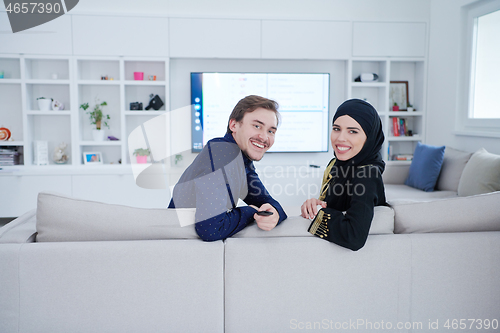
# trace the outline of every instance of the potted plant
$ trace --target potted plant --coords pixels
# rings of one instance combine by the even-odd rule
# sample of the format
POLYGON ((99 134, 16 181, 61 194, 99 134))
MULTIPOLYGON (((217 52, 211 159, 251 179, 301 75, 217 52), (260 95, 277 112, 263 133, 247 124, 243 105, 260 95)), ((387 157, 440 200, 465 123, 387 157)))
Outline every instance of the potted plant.
POLYGON ((409 112, 413 112, 414 110, 413 106, 409 103, 407 105, 407 111, 409 112))
POLYGON ((38 106, 40 111, 47 111, 51 110, 52 102, 53 101, 52 98, 39 97, 37 100, 38 106))
POLYGON ((137 148, 139 149, 135 149, 133 154, 136 156, 137 163, 141 164, 142 163, 147 163, 147 158, 150 154, 150 150, 147 148, 137 148))
POLYGON ((80 105, 80 108, 84 110, 89 116, 91 121, 91 125, 95 125, 97 127, 92 131, 94 141, 103 141, 105 136, 105 132, 102 128, 102 124, 107 127, 110 128, 107 122, 110 118, 109 114, 104 115, 102 111, 102 107, 107 106, 107 104, 104 100, 101 104, 96 99, 96 104, 93 109, 93 111, 87 111, 89 104, 87 103, 80 105))
POLYGON ((395 101, 393 107, 392 105, 392 110, 395 111, 399 111, 399 107, 397 103, 395 101))

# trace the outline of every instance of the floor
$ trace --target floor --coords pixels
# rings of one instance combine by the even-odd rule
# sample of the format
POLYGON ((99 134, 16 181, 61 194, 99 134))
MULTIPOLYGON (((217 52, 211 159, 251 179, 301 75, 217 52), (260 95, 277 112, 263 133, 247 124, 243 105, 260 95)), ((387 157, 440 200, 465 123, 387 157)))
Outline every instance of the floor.
POLYGON ((6 224, 15 219, 16 218, 0 218, 0 227, 4 226, 6 224))

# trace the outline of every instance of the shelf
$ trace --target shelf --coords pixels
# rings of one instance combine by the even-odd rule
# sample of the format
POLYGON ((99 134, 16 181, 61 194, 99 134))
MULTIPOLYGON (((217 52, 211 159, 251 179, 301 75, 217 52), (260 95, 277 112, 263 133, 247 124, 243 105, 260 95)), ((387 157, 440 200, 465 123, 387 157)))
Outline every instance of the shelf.
POLYGON ((118 85, 122 82, 119 80, 79 80, 78 79, 77 84, 82 85, 118 85))
POLYGON ((391 117, 404 117, 419 116, 423 116, 423 111, 408 112, 406 111, 388 111, 386 114, 391 117))
POLYGON ((2 78, 4 79, 0 79, 0 84, 19 84, 21 83, 21 79, 8 79, 2 78))
POLYGON ((375 87, 377 88, 382 87, 386 87, 387 83, 385 82, 352 82, 352 87, 364 87, 366 88, 371 87, 375 87))
POLYGON ((0 141, 0 146, 22 146, 24 145, 24 141, 0 141))
POLYGON ((48 80, 50 79, 45 80, 41 79, 30 79, 25 81, 28 84, 36 84, 53 85, 57 85, 70 84, 70 80, 64 80, 54 79, 48 80))
POLYGON ((27 115, 46 116, 50 116, 71 115, 71 111, 69 110, 58 110, 44 111, 34 110, 30 110, 26 112, 27 115))
POLYGON ((124 81, 125 85, 156 85, 154 86, 160 85, 158 86, 166 85, 166 82, 164 81, 160 81, 138 80, 128 80, 124 81))
POLYGON ((396 164, 407 165, 411 165, 412 160, 387 160, 386 163, 388 165, 392 165, 390 164, 394 165, 396 164))
MULTIPOLYGON (((127 161, 129 157, 127 149, 127 135, 132 130, 149 119, 165 114, 169 104, 169 94, 168 57, 152 59, 148 58, 107 57, 19 55, 6 57, 0 55, 0 68, 6 76, 0 80, 0 100, 3 106, 0 110, 1 121, 13 134, 13 138, 20 141, 10 141, 0 142, 0 146, 16 147, 23 152, 25 165, 15 166, 10 169, 53 170, 55 174, 65 169, 70 175, 81 165, 83 170, 95 170, 99 168, 83 166, 82 152, 97 151, 102 153, 104 164, 101 169, 116 168, 118 161, 127 161), (32 143, 37 140, 48 142, 49 158, 56 147, 62 142, 68 143, 66 151, 70 158, 68 165, 41 166, 31 169, 33 150, 32 143), (91 125, 87 113, 81 110, 80 105, 88 102, 91 111, 96 102, 106 101, 108 105, 102 111, 110 116, 109 126, 104 134, 115 136, 121 140, 93 141, 92 130, 95 126, 91 125), (145 108, 150 101, 149 94, 158 94, 165 104, 160 110, 129 111, 130 102, 141 102, 145 108), (65 110, 41 110, 36 99, 40 97, 51 98, 65 104, 65 110), (134 80, 134 72, 144 72, 144 80, 134 80), (157 80, 149 81, 149 75, 155 75, 157 80), (100 80, 104 75, 114 80, 100 80)), ((126 169, 132 170, 129 164, 126 169)))
POLYGON ((422 140, 420 136, 421 135, 415 135, 413 136, 398 136, 400 137, 393 136, 389 136, 387 137, 387 141, 420 141, 422 140))
POLYGON ((128 116, 152 116, 161 115, 167 112, 166 111, 166 110, 151 111, 147 110, 142 110, 132 111, 126 110, 125 112, 124 110, 124 114, 128 116))
POLYGON ((121 146, 122 142, 121 140, 114 141, 108 140, 110 141, 80 141, 79 145, 82 146, 121 146))

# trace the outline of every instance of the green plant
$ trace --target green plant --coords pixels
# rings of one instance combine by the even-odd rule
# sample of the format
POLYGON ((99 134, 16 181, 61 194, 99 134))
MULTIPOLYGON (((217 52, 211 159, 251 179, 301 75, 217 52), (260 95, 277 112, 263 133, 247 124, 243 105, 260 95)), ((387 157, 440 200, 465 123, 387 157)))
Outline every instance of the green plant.
POLYGON ((137 148, 139 149, 135 149, 133 154, 136 156, 149 156, 150 154, 150 150, 146 148, 137 148))
POLYGON ((104 115, 102 111, 102 107, 108 105, 105 101, 99 104, 97 100, 96 99, 96 104, 94 107, 93 111, 88 111, 86 110, 90 107, 88 103, 81 104, 80 107, 82 109, 89 115, 91 122, 91 124, 95 124, 97 131, 101 129, 102 122, 104 119, 104 126, 110 128, 106 120, 109 120, 110 118, 109 114, 104 115))
POLYGON ((181 161, 183 160, 183 155, 181 154, 176 154, 175 157, 175 163, 176 165, 181 161))
POLYGON ((395 102, 394 101, 394 106, 398 106, 399 105, 395 102))

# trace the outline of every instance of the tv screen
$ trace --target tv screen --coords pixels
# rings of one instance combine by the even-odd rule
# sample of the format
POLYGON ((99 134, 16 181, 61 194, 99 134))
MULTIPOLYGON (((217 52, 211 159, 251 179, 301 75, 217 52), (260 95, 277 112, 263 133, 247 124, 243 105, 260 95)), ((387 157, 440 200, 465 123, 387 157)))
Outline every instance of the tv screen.
POLYGON ((276 134, 276 141, 268 152, 328 152, 329 118, 329 73, 191 73, 191 103, 194 107, 192 111, 192 152, 199 152, 208 141, 215 137, 222 137, 226 132, 229 116, 239 100, 248 95, 257 95, 272 99, 278 102, 281 121, 276 134))

